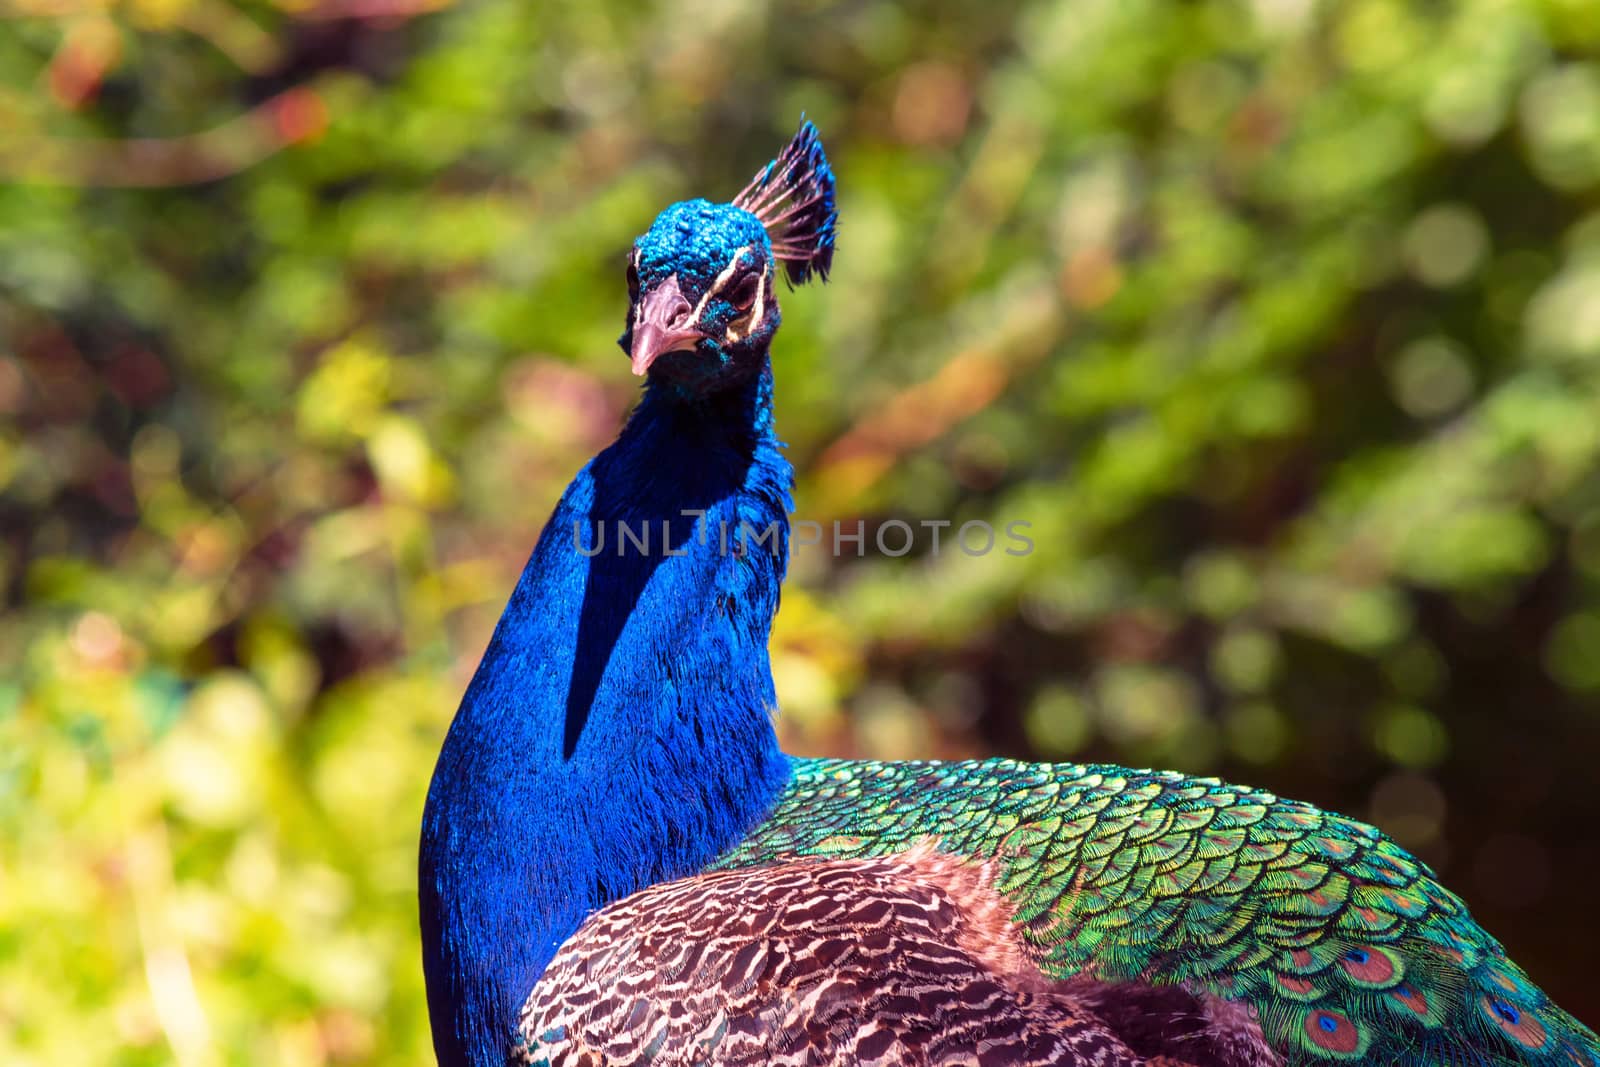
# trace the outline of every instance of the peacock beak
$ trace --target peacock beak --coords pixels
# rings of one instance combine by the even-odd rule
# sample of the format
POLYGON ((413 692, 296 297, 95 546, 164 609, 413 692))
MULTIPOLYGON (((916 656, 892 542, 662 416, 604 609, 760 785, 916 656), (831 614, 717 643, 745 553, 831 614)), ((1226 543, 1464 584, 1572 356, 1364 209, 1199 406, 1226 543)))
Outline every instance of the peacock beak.
POLYGON ((691 323, 693 310, 681 291, 675 275, 642 297, 637 305, 630 352, 632 371, 635 375, 644 375, 659 356, 672 351, 691 350, 707 335, 691 323))

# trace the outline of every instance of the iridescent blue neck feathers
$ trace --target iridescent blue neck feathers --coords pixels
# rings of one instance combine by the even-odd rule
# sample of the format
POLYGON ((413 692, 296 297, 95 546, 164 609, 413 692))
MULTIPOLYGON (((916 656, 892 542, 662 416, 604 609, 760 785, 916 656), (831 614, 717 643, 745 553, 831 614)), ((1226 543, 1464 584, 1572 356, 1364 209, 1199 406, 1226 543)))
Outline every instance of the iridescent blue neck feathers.
POLYGON ((651 388, 618 441, 595 458, 570 485, 528 563, 447 736, 430 791, 421 837, 420 899, 429 1005, 440 1067, 483 1067, 505 1063, 521 1001, 561 943, 593 909, 650 884, 696 872, 742 837, 770 808, 790 773, 771 726, 776 704, 766 649, 787 557, 790 470, 772 433, 770 370, 704 404, 689 404, 670 391, 651 388), (763 535, 739 546, 741 528, 763 535))

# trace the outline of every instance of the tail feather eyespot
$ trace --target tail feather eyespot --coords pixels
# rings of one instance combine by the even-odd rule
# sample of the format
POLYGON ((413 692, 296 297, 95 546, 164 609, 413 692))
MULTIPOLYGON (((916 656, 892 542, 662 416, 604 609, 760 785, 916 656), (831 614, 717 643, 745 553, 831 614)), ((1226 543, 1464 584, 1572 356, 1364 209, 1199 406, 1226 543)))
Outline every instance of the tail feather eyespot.
POLYGON ((1351 946, 1341 957, 1339 963, 1349 980, 1357 986, 1368 989, 1386 989, 1399 983, 1405 976, 1405 962, 1399 954, 1380 946, 1372 945, 1351 946))
POLYGON ((1344 1060, 1358 1060, 1365 1054, 1370 1039, 1365 1029, 1342 1013, 1326 1009, 1311 1009, 1305 1013, 1301 1028, 1305 1043, 1310 1050, 1328 1057, 1344 1060))
POLYGON ((1425 992, 1409 984, 1403 983, 1390 991, 1389 995, 1392 999, 1420 1017, 1426 1017, 1429 1013, 1429 1001, 1425 992))
POLYGON ((1531 1050, 1543 1049, 1549 1038, 1549 1032, 1536 1015, 1519 1007, 1503 997, 1489 994, 1480 998, 1480 1009, 1486 1018, 1518 1045, 1531 1050))
POLYGON ((1459 1003, 1443 991, 1409 978, 1383 993, 1379 1003, 1393 1014, 1411 1023, 1433 1030, 1443 1027, 1451 1005, 1459 1003))

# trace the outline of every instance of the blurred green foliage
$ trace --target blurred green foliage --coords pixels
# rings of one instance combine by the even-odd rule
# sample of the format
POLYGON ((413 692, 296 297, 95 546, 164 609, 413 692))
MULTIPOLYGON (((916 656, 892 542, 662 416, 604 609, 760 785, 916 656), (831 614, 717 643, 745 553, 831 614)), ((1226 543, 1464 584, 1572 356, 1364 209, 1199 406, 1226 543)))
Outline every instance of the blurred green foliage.
POLYGON ((406 0, 145 0, 118 6, 12 0, 0 25, 0 664, 0 1060, 15 1065, 430 1063, 412 900, 416 826, 436 747, 528 548, 570 474, 613 435, 636 393, 620 352, 623 251, 663 205, 682 196, 729 196, 786 138, 802 108, 821 125, 841 181, 842 236, 832 285, 788 295, 777 350, 780 421, 799 471, 798 515, 873 531, 886 519, 1031 522, 1032 555, 917 550, 902 558, 799 549, 773 641, 786 744, 798 752, 1105 759, 1229 775, 1369 818, 1430 860, 1565 1006, 1593 1022, 1600 705, 1600 24, 1590 0, 1373 0, 885 2, 461 4, 406 0))

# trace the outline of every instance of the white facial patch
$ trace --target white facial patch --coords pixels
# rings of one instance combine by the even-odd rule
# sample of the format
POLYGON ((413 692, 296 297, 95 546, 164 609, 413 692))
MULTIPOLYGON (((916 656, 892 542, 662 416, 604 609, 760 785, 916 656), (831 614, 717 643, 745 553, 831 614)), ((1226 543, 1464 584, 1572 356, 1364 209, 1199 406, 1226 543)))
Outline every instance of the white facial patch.
POLYGON ((747 246, 737 251, 723 270, 717 277, 701 298, 694 310, 692 321, 698 322, 700 317, 711 298, 719 293, 731 278, 744 256, 751 251, 752 246, 747 246))
MULTIPOLYGON (((637 328, 642 321, 644 300, 635 300, 632 312, 633 328, 637 328)), ((641 252, 636 246, 632 251, 630 257, 630 264, 634 271, 636 276, 641 262, 641 252)))
MULTIPOLYGON (((694 321, 698 321, 710 299, 719 294, 731 279, 746 254, 753 254, 754 246, 746 246, 737 251, 700 300, 694 311, 694 321)), ((761 321, 764 310, 766 277, 764 272, 758 282, 757 295, 750 311, 738 317, 747 325, 743 331, 731 324, 726 333, 728 342, 736 342, 753 330, 756 323, 761 321)))
POLYGON ((727 335, 730 342, 735 342, 753 330, 756 324, 761 321, 763 316, 766 282, 766 275, 764 271, 758 280, 758 288, 751 310, 745 317, 746 325, 748 329, 742 333, 730 325, 727 335))

